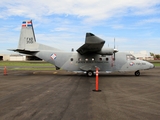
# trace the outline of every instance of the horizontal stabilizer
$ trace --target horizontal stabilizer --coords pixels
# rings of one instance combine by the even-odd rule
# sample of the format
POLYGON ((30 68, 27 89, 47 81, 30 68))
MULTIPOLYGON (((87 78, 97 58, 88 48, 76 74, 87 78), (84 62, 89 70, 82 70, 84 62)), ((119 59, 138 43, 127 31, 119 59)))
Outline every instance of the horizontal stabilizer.
POLYGON ((40 51, 33 51, 22 49, 8 49, 8 50, 21 53, 26 54, 34 54, 40 51))

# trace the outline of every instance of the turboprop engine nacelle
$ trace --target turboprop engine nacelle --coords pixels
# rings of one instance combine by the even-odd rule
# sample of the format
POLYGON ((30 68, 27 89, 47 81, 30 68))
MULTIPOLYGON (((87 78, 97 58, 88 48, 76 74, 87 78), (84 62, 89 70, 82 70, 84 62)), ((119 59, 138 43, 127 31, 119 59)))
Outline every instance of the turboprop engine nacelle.
POLYGON ((104 55, 113 55, 114 51, 114 49, 112 48, 102 48, 101 51, 98 52, 99 54, 104 55))

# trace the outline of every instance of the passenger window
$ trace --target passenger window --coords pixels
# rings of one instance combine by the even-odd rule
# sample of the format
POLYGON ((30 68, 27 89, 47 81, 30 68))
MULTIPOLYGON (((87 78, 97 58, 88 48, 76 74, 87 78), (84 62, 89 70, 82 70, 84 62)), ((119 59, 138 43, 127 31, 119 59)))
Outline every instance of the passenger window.
POLYGON ((73 61, 73 58, 69 59, 72 61, 73 61))
POLYGON ((81 61, 81 58, 78 58, 78 61, 81 61))
POLYGON ((100 61, 102 61, 102 58, 99 58, 100 61))
POLYGON ((88 61, 88 58, 86 58, 85 61, 88 61))

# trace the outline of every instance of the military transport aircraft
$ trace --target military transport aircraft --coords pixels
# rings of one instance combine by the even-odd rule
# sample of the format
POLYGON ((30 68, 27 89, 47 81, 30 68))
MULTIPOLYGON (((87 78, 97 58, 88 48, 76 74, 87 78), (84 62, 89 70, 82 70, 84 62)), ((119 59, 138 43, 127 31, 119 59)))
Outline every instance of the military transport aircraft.
POLYGON ((22 21, 22 26, 21 31, 18 48, 16 49, 12 49, 12 52, 13 51, 25 54, 29 54, 45 60, 45 61, 55 65, 57 70, 61 69, 69 71, 80 72, 86 73, 87 76, 93 76, 95 72, 95 67, 99 67, 99 72, 104 72, 108 73, 118 71, 120 72, 133 71, 135 72, 135 76, 139 76, 140 74, 140 70, 142 70, 154 68, 154 65, 146 61, 143 61, 135 58, 132 54, 123 52, 119 52, 114 48, 103 48, 103 46, 105 42, 104 40, 91 33, 86 33, 85 44, 84 44, 79 48, 78 48, 76 53, 74 52, 67 52, 45 45, 36 42, 36 40, 33 27, 32 20, 22 21))

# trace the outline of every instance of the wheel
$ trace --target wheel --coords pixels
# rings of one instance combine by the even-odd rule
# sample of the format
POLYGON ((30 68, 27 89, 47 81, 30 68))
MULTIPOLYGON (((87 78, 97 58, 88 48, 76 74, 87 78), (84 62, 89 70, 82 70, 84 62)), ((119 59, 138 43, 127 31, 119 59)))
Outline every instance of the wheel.
POLYGON ((135 76, 140 76, 140 71, 139 70, 135 72, 135 76))
POLYGON ((89 70, 88 72, 87 70, 87 75, 88 77, 92 77, 94 73, 92 72, 94 71, 89 70))

